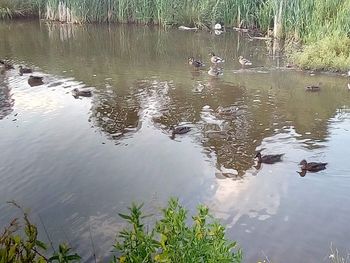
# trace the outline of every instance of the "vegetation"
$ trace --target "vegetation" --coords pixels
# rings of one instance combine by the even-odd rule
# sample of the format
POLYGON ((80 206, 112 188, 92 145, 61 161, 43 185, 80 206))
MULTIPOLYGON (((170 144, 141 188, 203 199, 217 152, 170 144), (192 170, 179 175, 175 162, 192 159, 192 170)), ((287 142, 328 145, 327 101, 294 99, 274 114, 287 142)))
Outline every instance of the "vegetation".
POLYGON ((51 262, 66 263, 80 261, 80 255, 70 253, 70 248, 65 244, 60 244, 57 252, 53 249, 54 253, 50 256, 46 256, 44 255, 47 249, 47 245, 38 239, 38 231, 36 226, 30 221, 27 213, 23 211, 21 207, 12 201, 12 204, 21 210, 23 214, 24 232, 24 237, 19 234, 22 229, 18 218, 12 220, 8 227, 6 227, 0 237, 0 263, 38 263, 51 262))
MULTIPOLYGON (((133 204, 128 215, 122 214, 119 215, 129 223, 129 227, 120 232, 115 245, 115 255, 112 262, 128 263, 169 262, 190 263, 205 262, 210 263, 218 262, 237 263, 241 262, 242 254, 240 250, 232 251, 236 246, 236 242, 229 242, 225 237, 225 228, 213 219, 209 214, 208 208, 204 206, 199 206, 197 215, 193 216, 193 224, 189 226, 186 224, 187 218, 187 212, 175 199, 171 199, 166 207, 163 211, 163 217, 155 224, 154 228, 148 231, 142 221, 146 216, 142 215, 141 207, 133 204)), ((32 262, 41 263, 48 262, 71 263, 81 260, 78 255, 70 252, 69 246, 65 244, 60 244, 57 252, 52 246, 53 254, 47 256, 47 245, 37 238, 38 234, 37 227, 31 223, 27 214, 15 203, 11 203, 21 210, 23 214, 24 230, 24 234, 20 236, 21 229, 19 219, 14 219, 4 230, 0 237, 0 263, 27 263, 32 262)))
POLYGON ((301 67, 306 69, 319 70, 342 71, 346 71, 350 69, 350 38, 345 36, 337 35, 331 35, 333 36, 328 36, 316 42, 311 42, 310 44, 306 44, 301 51, 292 53, 291 57, 294 62, 301 67))
POLYGON ((171 199, 168 204, 168 207, 163 210, 163 217, 159 220, 151 231, 146 231, 144 226, 141 221, 143 217, 141 211, 141 206, 132 205, 130 209, 130 215, 119 214, 123 218, 130 224, 131 228, 123 230, 119 235, 119 240, 114 246, 120 256, 115 258, 113 262, 125 262, 129 263, 134 262, 179 262, 177 263, 204 262, 210 263, 218 262, 227 263, 232 262, 237 263, 242 261, 242 254, 240 250, 235 253, 231 252, 236 246, 236 242, 228 242, 225 237, 225 228, 217 222, 209 215, 207 207, 199 205, 197 215, 193 216, 193 223, 190 227, 186 224, 187 218, 187 212, 175 199, 171 199))
POLYGON ((323 47, 328 48, 327 54, 337 52, 338 48, 335 43, 327 42, 324 38, 332 39, 334 34, 339 37, 339 42, 344 43, 344 39, 348 37, 350 30, 350 1, 346 0, 171 0, 43 0, 0 0, 0 18, 7 18, 35 13, 40 16, 50 20, 56 20, 64 22, 82 23, 89 22, 108 22, 131 23, 196 26, 203 28, 208 27, 218 22, 223 23, 227 26, 234 26, 260 30, 265 33, 273 31, 276 38, 284 37, 298 42, 302 41, 306 46, 303 56, 295 56, 295 62, 303 67, 319 69, 343 69, 350 66, 343 57, 330 65, 326 60, 331 58, 322 55, 313 57, 313 64, 305 64, 305 58, 316 55, 311 51, 321 39, 323 47))
POLYGON ((9 19, 17 17, 25 17, 32 16, 36 14, 38 14, 38 9, 37 9, 39 6, 37 2, 33 0, 0 0, 0 19, 9 19))

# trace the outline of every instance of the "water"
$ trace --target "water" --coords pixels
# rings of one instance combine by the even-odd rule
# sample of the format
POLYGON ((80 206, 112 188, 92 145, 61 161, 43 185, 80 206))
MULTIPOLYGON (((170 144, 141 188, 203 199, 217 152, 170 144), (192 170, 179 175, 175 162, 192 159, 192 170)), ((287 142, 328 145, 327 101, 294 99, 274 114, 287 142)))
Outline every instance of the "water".
MULTIPOLYGON (((244 262, 256 262, 266 257, 273 262, 327 262, 331 243, 345 254, 349 246, 350 195, 350 167, 348 161, 350 138, 350 97, 346 78, 284 69, 282 63, 269 57, 265 41, 251 41, 233 32, 217 36, 203 32, 184 32, 147 27, 103 25, 73 26, 24 21, 0 24, 0 57, 12 60, 16 66, 23 64, 35 68, 36 75, 44 76, 44 85, 33 87, 28 86, 28 75, 19 76, 16 70, 0 75, 0 201, 0 221, 3 227, 17 212, 4 202, 14 199, 25 207, 30 208, 33 219, 42 228, 42 220, 54 244, 67 239, 86 261, 92 261, 91 233, 99 259, 108 260, 115 235, 124 225, 117 215, 133 201, 144 202, 146 212, 154 213, 172 196, 179 196, 181 203, 193 211, 197 204, 206 203, 215 216, 228 226, 228 236, 238 241, 244 252, 244 262), (206 70, 193 70, 187 63, 187 56, 201 57, 209 66, 208 54, 211 50, 226 59, 223 76, 215 78, 209 76, 206 70), (256 150, 264 149, 263 153, 285 153, 283 162, 272 165, 263 165, 258 171, 253 159, 256 150), (330 163, 325 171, 298 176, 298 164, 302 158, 330 163), (170 126, 184 124, 192 127, 191 133, 170 139, 170 126), (95 95, 91 98, 73 99, 71 90, 76 88, 90 87, 95 95), (240 54, 254 61, 254 68, 241 69, 237 59, 240 54), (306 93, 303 87, 321 82, 322 90, 317 93, 306 93)), ((42 239, 47 239, 42 230, 42 239)))

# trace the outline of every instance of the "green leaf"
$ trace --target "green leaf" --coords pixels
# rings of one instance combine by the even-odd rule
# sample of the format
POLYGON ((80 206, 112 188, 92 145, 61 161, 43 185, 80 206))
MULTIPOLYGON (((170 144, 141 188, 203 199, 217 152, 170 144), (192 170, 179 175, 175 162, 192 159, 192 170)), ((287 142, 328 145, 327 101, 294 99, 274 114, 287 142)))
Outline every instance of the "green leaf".
POLYGON ((131 217, 129 216, 124 214, 118 213, 119 216, 124 219, 129 220, 131 221, 131 217))
POLYGON ((47 250, 47 245, 43 242, 39 240, 36 240, 35 243, 38 247, 44 250, 47 250))

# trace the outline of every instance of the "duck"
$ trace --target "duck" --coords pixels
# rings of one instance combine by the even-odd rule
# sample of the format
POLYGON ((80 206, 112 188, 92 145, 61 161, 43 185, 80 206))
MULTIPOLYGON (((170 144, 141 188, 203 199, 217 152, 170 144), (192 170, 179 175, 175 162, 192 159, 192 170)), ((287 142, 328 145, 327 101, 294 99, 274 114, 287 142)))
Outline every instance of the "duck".
POLYGON ((208 70, 208 74, 211 76, 214 76, 215 77, 223 74, 223 72, 221 68, 214 67, 210 67, 209 72, 208 70))
POLYGON ((319 171, 326 169, 326 167, 327 163, 315 162, 310 162, 308 163, 305 159, 300 162, 300 163, 302 171, 318 172, 319 171))
POLYGON ((252 62, 242 56, 239 56, 239 63, 243 66, 251 66, 252 64, 252 62))
POLYGON ((260 151, 259 153, 258 151, 255 157, 256 158, 258 158, 258 163, 262 163, 271 164, 282 161, 282 157, 284 154, 265 155, 261 155, 260 151))
POLYGON ((28 84, 32 87, 34 86, 38 86, 44 84, 43 79, 43 77, 30 75, 28 80, 28 84))
POLYGON ((19 66, 19 73, 22 77, 23 74, 33 73, 33 70, 29 68, 24 68, 21 66, 19 66))
POLYGON ((193 57, 189 57, 188 59, 188 63, 193 66, 197 68, 205 66, 205 65, 202 61, 194 59, 193 57))
POLYGON ((76 88, 72 90, 73 97, 77 98, 81 96, 84 97, 91 97, 92 95, 92 91, 90 90, 80 90, 77 88, 76 88))
POLYGON ((187 126, 176 126, 178 127, 171 126, 170 130, 172 130, 172 134, 171 138, 174 139, 176 134, 185 134, 189 132, 190 130, 191 132, 191 127, 187 126))
POLYGON ((305 89, 306 91, 315 92, 320 91, 321 87, 320 89, 320 86, 316 85, 309 85, 311 86, 306 86, 305 89))
POLYGON ((5 69, 5 70, 9 70, 14 69, 13 65, 3 60, 0 60, 0 64, 2 64, 5 69))
POLYGON ((225 60, 221 58, 218 56, 217 56, 212 52, 208 54, 212 57, 210 59, 213 64, 217 64, 225 62, 225 60))

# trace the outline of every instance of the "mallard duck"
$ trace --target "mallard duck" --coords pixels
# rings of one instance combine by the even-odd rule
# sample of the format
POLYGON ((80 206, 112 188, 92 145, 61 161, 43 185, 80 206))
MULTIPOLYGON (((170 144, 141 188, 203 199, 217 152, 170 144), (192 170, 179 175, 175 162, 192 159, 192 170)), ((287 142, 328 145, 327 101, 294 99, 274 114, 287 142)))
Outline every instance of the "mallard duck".
POLYGON ((192 57, 189 57, 188 59, 188 63, 193 66, 197 68, 205 66, 205 65, 202 61, 198 60, 196 60, 192 57))
POLYGON ((29 68, 24 68, 21 66, 19 66, 19 74, 21 75, 31 73, 33 73, 33 70, 29 68))
POLYGON ((175 138, 175 135, 178 134, 185 134, 189 132, 190 130, 191 132, 191 127, 185 126, 176 126, 178 127, 171 126, 170 130, 172 131, 172 135, 171 138, 175 138))
POLYGON ((255 158, 258 158, 258 163, 262 163, 271 164, 282 161, 282 157, 284 154, 267 155, 262 156, 260 152, 257 152, 255 158))
POLYGON ((9 70, 14 69, 13 65, 5 61, 1 60, 0 59, 0 64, 2 64, 5 69, 5 70, 9 70))
POLYGON ((175 127, 173 126, 171 127, 172 133, 173 134, 183 134, 188 133, 191 129, 191 127, 185 126, 179 126, 175 127))
POLYGON ((208 70, 208 74, 211 76, 214 76, 215 77, 223 74, 223 72, 221 68, 214 67, 210 67, 209 72, 208 70))
POLYGON ((72 93, 75 98, 77 98, 81 96, 84 97, 91 97, 92 95, 92 91, 90 90, 80 90, 77 88, 76 88, 72 90, 72 93))
POLYGON ((251 66, 252 64, 252 62, 242 56, 239 56, 239 63, 243 66, 251 66))
POLYGON ((33 87, 34 86, 38 86, 44 84, 43 79, 43 77, 30 75, 28 80, 28 84, 33 87))
POLYGON ((326 167, 327 163, 313 162, 309 162, 309 164, 306 160, 302 160, 300 163, 302 171, 308 171, 315 172, 320 171, 326 169, 326 167))
POLYGON ((225 60, 221 58, 218 56, 217 56, 212 52, 208 54, 212 57, 210 59, 213 64, 217 64, 225 62, 225 60))
POLYGON ((309 85, 311 86, 306 86, 305 89, 306 91, 315 92, 320 91, 321 87, 320 89, 320 86, 314 85, 309 85))

